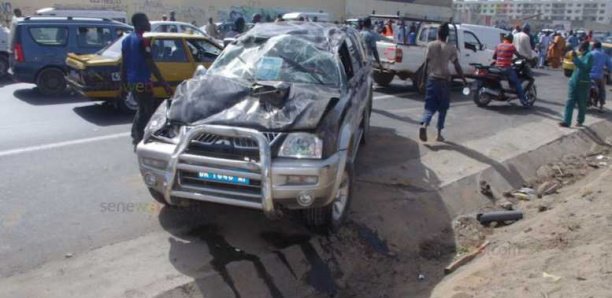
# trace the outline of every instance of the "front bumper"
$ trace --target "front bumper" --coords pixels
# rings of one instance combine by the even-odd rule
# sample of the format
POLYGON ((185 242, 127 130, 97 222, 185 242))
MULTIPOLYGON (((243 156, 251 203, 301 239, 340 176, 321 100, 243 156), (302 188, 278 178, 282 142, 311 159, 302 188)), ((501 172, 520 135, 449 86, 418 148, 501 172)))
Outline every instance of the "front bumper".
POLYGON ((174 198, 183 198, 261 210, 269 217, 273 218, 277 216, 280 208, 297 209, 320 207, 328 205, 335 197, 339 167, 342 152, 337 153, 324 160, 302 160, 283 158, 272 158, 267 138, 260 132, 252 129, 207 125, 203 125, 188 129, 183 128, 178 145, 163 143, 155 141, 146 143, 142 142, 136 147, 141 173, 148 187, 160 193, 169 204, 175 204, 174 198), (231 137, 248 137, 257 141, 260 155, 259 161, 248 161, 225 159, 185 153, 189 142, 203 133, 209 133, 231 137), (196 173, 209 172, 261 181, 261 194, 246 194, 238 189, 216 189, 204 187, 195 187, 183 184, 180 175, 185 171, 196 173), (317 177, 316 183, 296 185, 288 183, 288 176, 302 176, 317 177), (307 193, 314 200, 307 206, 299 205, 297 198, 307 193))

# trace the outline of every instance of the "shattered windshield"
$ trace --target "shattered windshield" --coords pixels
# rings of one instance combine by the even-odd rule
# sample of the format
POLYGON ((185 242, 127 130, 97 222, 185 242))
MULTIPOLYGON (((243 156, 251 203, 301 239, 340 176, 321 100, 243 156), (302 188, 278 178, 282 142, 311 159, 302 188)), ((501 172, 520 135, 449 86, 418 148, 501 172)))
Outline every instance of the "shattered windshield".
POLYGON ((210 74, 254 82, 259 81, 283 81, 287 82, 339 86, 340 82, 339 70, 334 57, 332 53, 318 49, 310 42, 302 38, 287 34, 284 34, 267 39, 257 38, 249 38, 241 40, 234 44, 230 44, 211 67, 208 73, 210 74))

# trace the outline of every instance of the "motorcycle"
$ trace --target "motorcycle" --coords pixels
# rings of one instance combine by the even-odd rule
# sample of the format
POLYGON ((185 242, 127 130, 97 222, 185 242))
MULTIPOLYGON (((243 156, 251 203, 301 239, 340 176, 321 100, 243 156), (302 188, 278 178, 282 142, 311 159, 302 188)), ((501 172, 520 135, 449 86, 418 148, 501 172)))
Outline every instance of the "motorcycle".
MULTIPOLYGON (((475 72, 473 76, 475 80, 469 91, 464 90, 464 94, 474 92, 473 99, 477 106, 482 107, 486 107, 492 100, 508 102, 515 99, 518 99, 518 95, 513 85, 510 84, 504 72, 504 70, 495 66, 489 66, 481 64, 473 63, 469 65, 475 66, 475 72)), ((535 84, 535 80, 527 61, 523 59, 514 59, 512 65, 517 74, 525 92, 528 106, 532 106, 537 99, 537 90, 535 84)))
POLYGON ((600 98, 598 82, 594 80, 591 80, 591 82, 589 94, 589 98, 587 101, 587 108, 593 107, 602 109, 600 108, 604 105, 600 102, 600 98))

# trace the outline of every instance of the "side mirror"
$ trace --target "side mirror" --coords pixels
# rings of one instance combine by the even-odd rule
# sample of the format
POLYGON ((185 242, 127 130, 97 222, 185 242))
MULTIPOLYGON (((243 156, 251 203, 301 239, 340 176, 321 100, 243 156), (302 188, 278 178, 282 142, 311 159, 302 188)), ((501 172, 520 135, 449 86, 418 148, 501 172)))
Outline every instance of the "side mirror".
POLYGON ((482 51, 486 49, 486 45, 482 44, 481 43, 479 49, 482 51))
POLYGON ((203 77, 205 74, 206 76, 207 71, 206 67, 202 65, 198 65, 195 71, 193 76, 194 78, 203 77))

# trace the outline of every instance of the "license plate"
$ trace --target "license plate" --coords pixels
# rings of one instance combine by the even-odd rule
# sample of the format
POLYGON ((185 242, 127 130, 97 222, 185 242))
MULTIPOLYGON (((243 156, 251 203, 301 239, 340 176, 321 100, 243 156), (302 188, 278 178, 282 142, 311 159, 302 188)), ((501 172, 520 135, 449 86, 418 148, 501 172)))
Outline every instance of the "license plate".
POLYGON ((249 185, 250 183, 250 179, 242 177, 235 176, 229 175, 224 175, 215 173, 205 172, 199 172, 198 177, 203 180, 211 181, 216 182, 221 182, 230 184, 245 185, 249 185))

